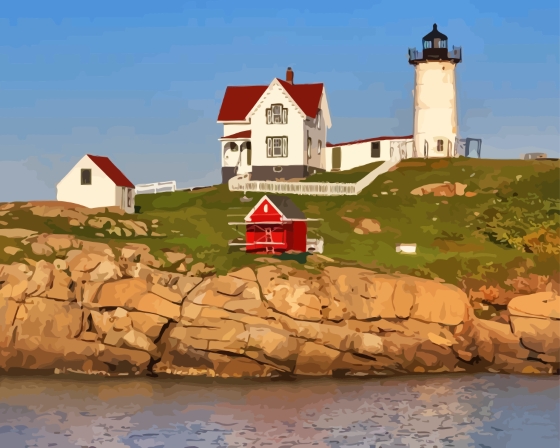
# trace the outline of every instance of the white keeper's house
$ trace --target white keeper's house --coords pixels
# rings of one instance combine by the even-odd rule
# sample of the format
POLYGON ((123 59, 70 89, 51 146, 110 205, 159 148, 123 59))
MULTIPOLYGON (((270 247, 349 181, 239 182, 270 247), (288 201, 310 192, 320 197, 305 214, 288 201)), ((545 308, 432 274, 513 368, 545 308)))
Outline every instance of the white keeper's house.
POLYGON ((326 92, 323 83, 309 84, 294 84, 294 72, 288 67, 285 80, 275 79, 268 85, 246 86, 231 86, 227 87, 217 121, 224 126, 223 136, 220 140, 222 149, 222 182, 227 183, 229 179, 237 175, 249 173, 252 180, 276 180, 298 178, 304 178, 313 173, 326 171, 327 167, 325 152, 327 140, 327 128, 332 127, 326 92))
POLYGON ((135 213, 135 186, 114 164, 108 157, 86 154, 57 185, 57 200, 81 205, 89 208, 108 207, 116 206, 122 209, 127 213, 135 213))

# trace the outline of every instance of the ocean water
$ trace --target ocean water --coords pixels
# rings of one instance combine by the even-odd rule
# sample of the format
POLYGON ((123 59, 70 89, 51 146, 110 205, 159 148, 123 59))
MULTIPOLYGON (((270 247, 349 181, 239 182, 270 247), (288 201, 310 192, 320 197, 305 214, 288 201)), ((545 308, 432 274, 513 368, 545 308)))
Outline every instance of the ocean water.
POLYGON ((556 448, 560 447, 559 430, 560 377, 484 375, 417 376, 386 379, 335 380, 331 379, 301 380, 290 382, 269 382, 245 380, 212 381, 187 378, 164 379, 158 378, 122 379, 39 377, 0 377, 0 448, 36 447, 181 447, 333 447, 409 447, 556 448))

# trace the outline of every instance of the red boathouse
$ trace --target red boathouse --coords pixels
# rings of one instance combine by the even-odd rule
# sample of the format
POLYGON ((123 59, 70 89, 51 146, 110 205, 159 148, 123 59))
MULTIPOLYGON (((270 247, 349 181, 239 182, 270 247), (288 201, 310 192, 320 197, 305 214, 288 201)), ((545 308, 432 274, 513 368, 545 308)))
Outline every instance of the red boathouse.
POLYGON ((246 252, 274 254, 292 250, 302 252, 308 251, 307 228, 307 219, 303 213, 288 197, 273 195, 264 195, 245 218, 243 223, 230 223, 236 225, 246 225, 246 242, 240 244, 234 243, 230 245, 246 245, 246 252))

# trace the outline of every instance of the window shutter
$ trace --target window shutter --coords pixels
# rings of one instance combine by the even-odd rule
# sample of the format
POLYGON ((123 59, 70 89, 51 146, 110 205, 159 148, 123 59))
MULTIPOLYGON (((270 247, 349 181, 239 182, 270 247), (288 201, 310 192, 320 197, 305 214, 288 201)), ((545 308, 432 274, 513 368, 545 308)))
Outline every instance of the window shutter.
POLYGON ((267 140, 267 153, 268 157, 272 157, 272 138, 268 137, 267 140))
POLYGON ((283 124, 287 124, 288 122, 288 109, 283 109, 283 124))
POLYGON ((283 137, 282 142, 282 153, 283 157, 287 157, 288 153, 288 139, 287 137, 283 137))
POLYGON ((272 122, 272 110, 270 109, 266 109, 267 124, 271 124, 272 122))

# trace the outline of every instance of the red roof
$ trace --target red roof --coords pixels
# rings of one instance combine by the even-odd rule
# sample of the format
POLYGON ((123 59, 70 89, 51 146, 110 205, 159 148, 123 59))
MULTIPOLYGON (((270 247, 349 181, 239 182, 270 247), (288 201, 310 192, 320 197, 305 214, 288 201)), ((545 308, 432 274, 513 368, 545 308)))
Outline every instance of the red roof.
POLYGON ((409 135, 407 136, 388 136, 376 137, 367 139, 338 143, 334 144, 327 142, 326 146, 329 147, 342 146, 361 143, 386 140, 405 140, 412 139, 414 135, 409 135))
POLYGON ((315 118, 320 105, 321 96, 323 91, 323 83, 311 84, 291 84, 285 81, 278 79, 279 82, 307 116, 313 118, 315 118))
POLYGON ((251 130, 247 130, 245 131, 241 131, 237 133, 228 136, 224 136, 220 138, 222 139, 227 139, 246 138, 251 138, 251 130))
POLYGON ((218 117, 218 121, 243 121, 256 103, 261 97, 268 87, 268 86, 231 86, 227 87, 218 117))
MULTIPOLYGON (((232 87, 227 87, 218 117, 218 121, 244 121, 251 110, 264 93, 269 86, 248 86, 232 87)), ((291 97, 308 117, 315 118, 320 105, 321 96, 323 91, 323 83, 311 84, 291 84, 283 80, 277 79, 278 81, 291 97)))
POLYGON ((108 157, 101 156, 87 155, 117 186, 135 188, 134 184, 118 169, 108 157))

